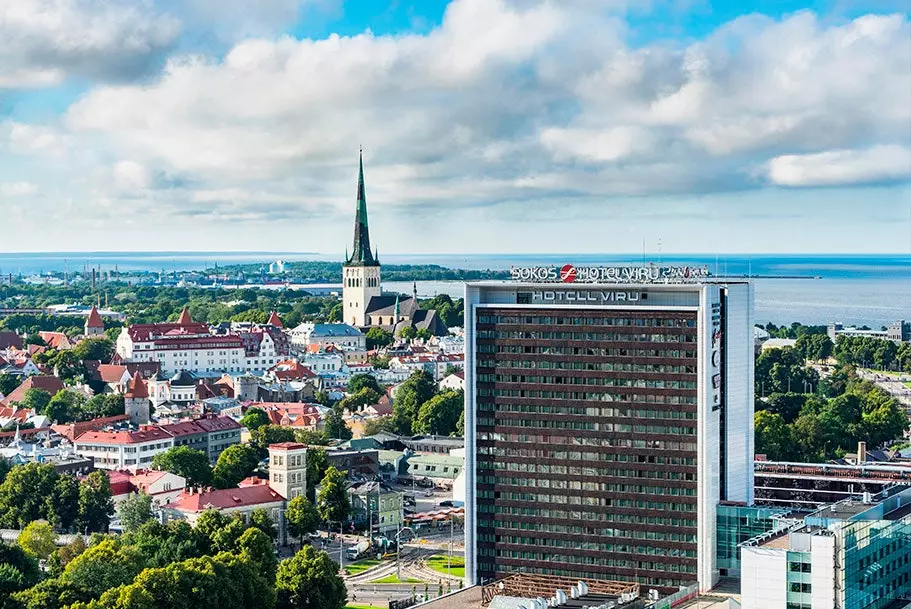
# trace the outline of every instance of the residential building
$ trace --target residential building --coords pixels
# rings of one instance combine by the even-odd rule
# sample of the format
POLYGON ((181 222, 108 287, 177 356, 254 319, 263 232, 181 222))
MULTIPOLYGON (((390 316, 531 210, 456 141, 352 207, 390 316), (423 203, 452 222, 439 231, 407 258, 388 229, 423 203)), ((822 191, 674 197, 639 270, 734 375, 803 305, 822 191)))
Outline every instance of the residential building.
POLYGON ((39 331, 39 337, 47 344, 48 348, 60 351, 72 349, 74 345, 73 343, 65 333, 53 331, 39 331))
POLYGON ((488 581, 512 572, 631 581, 668 593, 697 581, 700 590, 708 590, 719 581, 716 560, 716 512, 720 501, 753 502, 753 382, 752 287, 748 281, 712 282, 706 269, 687 267, 564 267, 512 268, 513 281, 468 283, 465 301, 466 367, 466 574, 470 581, 488 581))
POLYGON ((279 493, 268 485, 251 485, 251 486, 214 490, 189 488, 172 500, 167 506, 167 511, 171 516, 184 519, 194 526, 203 512, 210 508, 229 516, 237 515, 247 522, 254 510, 261 509, 266 511, 273 521, 278 524, 281 537, 284 531, 284 510, 286 506, 285 498, 279 493))
POLYGON ((53 396, 60 391, 66 389, 62 380, 55 376, 49 375, 33 375, 25 378, 22 383, 1 401, 0 405, 4 405, 8 406, 23 400, 26 392, 30 389, 40 389, 48 393, 53 396))
POLYGON ((308 445, 292 442, 274 443, 268 447, 269 457, 269 485, 283 497, 289 500, 306 494, 306 462, 308 445))
POLYGON ((465 388, 464 371, 458 371, 450 374, 442 379, 439 384, 441 390, 460 391, 464 391, 465 388))
POLYGON ((304 322, 289 332, 292 345, 303 348, 315 345, 324 348, 331 345, 344 349, 366 349, 366 335, 352 325, 344 323, 327 324, 304 322))
POLYGON ((351 507, 351 520, 357 524, 370 522, 373 534, 384 535, 388 537, 394 536, 403 527, 403 507, 402 494, 392 490, 375 481, 369 481, 353 484, 347 488, 351 507))
POLYGON ((149 468, 155 455, 165 452, 174 445, 174 438, 165 430, 152 426, 144 426, 136 431, 87 431, 78 436, 74 443, 74 450, 79 455, 93 458, 95 468, 109 470, 135 470, 149 468))
POLYGON ((465 447, 465 441, 462 437, 446 436, 424 435, 417 435, 410 437, 402 437, 401 442, 409 449, 417 453, 443 454, 448 455, 453 449, 461 449, 465 447))
POLYGON ((207 432, 207 453, 211 462, 215 463, 222 452, 231 445, 240 443, 242 426, 231 417, 207 415, 193 421, 207 432))
POLYGON ((344 450, 330 449, 325 451, 328 464, 334 467, 340 471, 346 471, 350 477, 362 477, 368 479, 372 479, 378 475, 380 470, 379 463, 379 451, 374 449, 360 450, 344 450))
POLYGON ((399 475, 415 479, 421 479, 426 478, 441 484, 451 484, 463 471, 465 464, 465 456, 451 456, 447 454, 412 454, 406 456, 401 465, 404 471, 400 470, 399 475))
POLYGON ((173 500, 183 493, 186 487, 186 479, 181 476, 167 471, 150 470, 136 472, 130 475, 129 480, 135 492, 140 492, 150 496, 155 504, 162 506, 168 505, 173 500))
POLYGON ((741 545, 741 600, 743 609, 801 609, 805 608, 874 609, 905 605, 911 585, 911 486, 897 486, 875 496, 847 499, 824 507, 803 518, 798 524, 757 536, 741 545))

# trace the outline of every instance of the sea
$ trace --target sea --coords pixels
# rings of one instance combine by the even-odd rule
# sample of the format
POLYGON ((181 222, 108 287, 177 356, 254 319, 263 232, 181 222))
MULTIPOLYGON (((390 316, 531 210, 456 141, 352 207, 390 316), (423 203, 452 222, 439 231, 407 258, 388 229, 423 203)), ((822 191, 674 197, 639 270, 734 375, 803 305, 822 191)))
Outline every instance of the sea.
MULTIPOLYGON (((577 265, 637 264, 652 262, 670 265, 706 266, 716 275, 752 276, 755 286, 755 319, 757 323, 789 324, 796 321, 805 324, 824 325, 834 321, 877 328, 899 319, 911 320, 911 255, 742 255, 664 255, 660 257, 623 254, 419 254, 383 255, 385 264, 436 264, 450 268, 503 270, 515 266, 554 265, 569 263, 577 265)), ((123 271, 196 270, 234 264, 267 263, 273 261, 338 260, 341 256, 306 252, 94 252, 0 253, 0 276, 10 273, 28 275, 51 271, 80 270, 85 266, 123 271)), ((453 297, 462 296, 463 286, 460 282, 419 281, 416 286, 421 297, 446 293, 453 297)), ((404 282, 384 282, 385 290, 411 293, 413 284, 404 282)))

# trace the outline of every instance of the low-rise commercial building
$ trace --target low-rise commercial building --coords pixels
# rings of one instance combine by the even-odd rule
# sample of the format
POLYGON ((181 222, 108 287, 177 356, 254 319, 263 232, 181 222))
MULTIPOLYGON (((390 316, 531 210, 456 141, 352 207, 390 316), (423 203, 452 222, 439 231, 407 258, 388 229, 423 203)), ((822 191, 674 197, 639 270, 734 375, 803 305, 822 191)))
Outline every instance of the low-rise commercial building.
POLYGON ((402 494, 383 487, 379 482, 369 481, 353 485, 347 489, 351 506, 351 519, 357 524, 366 524, 371 522, 373 533, 383 535, 394 536, 403 525, 403 507, 402 494))
POLYGON ((144 426, 136 431, 85 431, 74 441, 74 451, 81 456, 92 458, 96 468, 110 470, 133 470, 150 467, 151 462, 155 455, 162 453, 174 446, 174 438, 165 430, 152 426, 144 426))

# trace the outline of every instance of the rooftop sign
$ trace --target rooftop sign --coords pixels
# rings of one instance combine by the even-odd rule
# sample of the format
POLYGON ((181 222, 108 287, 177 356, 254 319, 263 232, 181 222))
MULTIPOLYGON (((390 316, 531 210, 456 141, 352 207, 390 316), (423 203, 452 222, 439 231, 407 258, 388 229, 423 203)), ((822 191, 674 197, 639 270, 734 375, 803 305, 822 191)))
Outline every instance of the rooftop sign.
POLYGON ((646 265, 642 266, 577 266, 567 264, 558 266, 510 267, 511 280, 535 283, 685 283, 707 278, 709 274, 708 267, 673 266, 646 265))

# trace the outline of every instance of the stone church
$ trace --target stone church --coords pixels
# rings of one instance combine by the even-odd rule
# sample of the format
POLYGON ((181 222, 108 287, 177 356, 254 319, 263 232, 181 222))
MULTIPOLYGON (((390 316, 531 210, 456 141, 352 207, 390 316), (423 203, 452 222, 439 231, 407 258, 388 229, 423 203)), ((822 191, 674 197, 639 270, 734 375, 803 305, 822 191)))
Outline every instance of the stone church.
POLYGON ((371 250, 368 225, 362 152, 359 159, 359 167, 353 247, 342 266, 343 284, 343 322, 367 331, 370 327, 379 327, 397 334, 403 327, 412 327, 416 330, 426 329, 436 336, 448 335, 447 329, 434 310, 423 310, 418 307, 416 285, 412 297, 398 294, 383 294, 381 286, 381 268, 377 250, 371 250))

